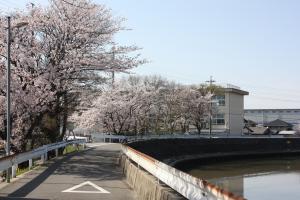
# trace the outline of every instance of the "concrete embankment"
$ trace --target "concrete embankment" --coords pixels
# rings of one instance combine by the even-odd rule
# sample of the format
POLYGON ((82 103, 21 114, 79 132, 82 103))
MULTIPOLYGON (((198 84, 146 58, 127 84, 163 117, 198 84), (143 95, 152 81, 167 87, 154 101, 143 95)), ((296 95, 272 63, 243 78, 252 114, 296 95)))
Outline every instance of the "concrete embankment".
MULTIPOLYGON (((220 158, 226 159, 230 157, 235 158, 249 156, 256 156, 276 154, 300 154, 300 138, 218 138, 210 139, 204 138, 198 139, 168 139, 141 141, 128 144, 129 146, 134 149, 156 159, 172 165, 176 164, 179 160, 182 163, 187 160, 198 159, 206 159, 219 157, 220 158)), ((135 163, 130 161, 126 156, 122 156, 121 163, 124 172, 127 178, 129 184, 138 194, 141 199, 185 199, 174 191, 163 185, 158 183, 157 179, 148 173, 138 167, 135 163)), ((231 198, 234 199, 243 199, 241 198, 231 198)), ((223 198, 215 198, 219 200, 223 198)), ((219 191, 223 191, 218 189, 217 189, 219 191)))
POLYGON ((155 177, 151 175, 131 161, 124 155, 122 155, 120 159, 120 164, 126 177, 127 182, 131 188, 135 191, 139 198, 139 199, 148 200, 181 200, 185 199, 185 198, 167 186, 162 183, 159 183, 159 182, 155 177))
POLYGON ((170 163, 175 162, 180 160, 182 161, 188 159, 215 156, 213 157, 222 156, 237 156, 252 155, 275 154, 280 153, 284 154, 295 153, 300 152, 300 138, 215 138, 211 139, 205 138, 199 139, 175 139, 153 140, 144 141, 136 142, 129 144, 129 146, 150 156, 158 160, 163 161, 170 163))

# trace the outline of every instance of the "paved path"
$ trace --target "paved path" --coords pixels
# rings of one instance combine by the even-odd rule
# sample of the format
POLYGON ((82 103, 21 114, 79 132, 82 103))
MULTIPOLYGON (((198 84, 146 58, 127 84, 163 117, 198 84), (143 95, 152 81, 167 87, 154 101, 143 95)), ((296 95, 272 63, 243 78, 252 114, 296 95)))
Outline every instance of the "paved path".
POLYGON ((99 199, 112 200, 127 200, 136 199, 134 193, 126 184, 120 168, 117 165, 117 160, 120 150, 120 144, 102 144, 98 145, 93 144, 93 148, 61 158, 59 158, 55 161, 48 161, 50 162, 47 166, 34 170, 15 182, 0 190, 0 199, 30 199, 35 200, 39 199, 72 200, 82 199, 87 200, 99 199))

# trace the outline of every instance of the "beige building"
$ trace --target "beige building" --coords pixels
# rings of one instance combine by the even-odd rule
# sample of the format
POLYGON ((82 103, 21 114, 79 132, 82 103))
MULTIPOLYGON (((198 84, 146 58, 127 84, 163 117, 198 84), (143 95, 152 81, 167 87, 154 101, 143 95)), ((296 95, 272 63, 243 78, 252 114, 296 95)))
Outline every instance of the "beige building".
POLYGON ((214 96, 213 98, 217 108, 216 114, 213 115, 212 126, 213 131, 216 132, 225 132, 230 134, 231 135, 240 135, 243 133, 244 123, 244 96, 250 94, 246 91, 244 91, 237 87, 230 85, 230 86, 224 89, 224 94, 214 96))

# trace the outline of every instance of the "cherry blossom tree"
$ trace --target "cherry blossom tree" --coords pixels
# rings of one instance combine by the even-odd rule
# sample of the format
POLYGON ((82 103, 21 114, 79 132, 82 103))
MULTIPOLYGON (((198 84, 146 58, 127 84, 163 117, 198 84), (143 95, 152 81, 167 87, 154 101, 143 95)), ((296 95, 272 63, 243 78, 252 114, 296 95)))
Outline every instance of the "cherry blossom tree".
MULTIPOLYGON (((28 140, 32 140, 33 144, 52 142, 62 139, 66 130, 67 118, 75 109, 79 105, 82 98, 83 91, 97 89, 105 80, 99 72, 110 72, 115 71, 124 72, 145 62, 145 60, 139 59, 139 54, 131 54, 139 49, 135 46, 119 46, 114 39, 115 34, 123 30, 122 23, 123 19, 112 16, 111 11, 103 5, 94 4, 87 0, 49 0, 49 7, 29 6, 26 11, 17 11, 12 14, 12 28, 16 23, 26 22, 26 26, 12 29, 12 54, 11 58, 12 68, 12 100, 13 142, 17 150, 24 150, 28 140)), ((6 18, 1 15, 0 22, 0 128, 1 137, 5 140, 5 112, 4 108, 5 102, 5 81, 6 41, 6 18)))
POLYGON ((103 128, 104 128, 109 132, 117 134, 122 134, 130 132, 136 124, 134 120, 134 113, 141 107, 140 103, 145 93, 145 91, 137 85, 135 86, 129 86, 127 83, 122 82, 115 84, 115 88, 109 88, 103 91, 101 95, 94 101, 90 109, 83 113, 79 116, 76 114, 71 118, 76 122, 83 127, 90 127, 95 128, 96 126, 101 124, 103 128))
POLYGON ((187 95, 184 101, 186 105, 185 108, 185 113, 189 113, 190 124, 197 128, 198 134, 200 134, 202 129, 205 128, 207 121, 208 123, 210 112, 213 112, 212 111, 210 107, 211 105, 211 100, 212 94, 209 92, 201 93, 201 91, 199 91, 199 88, 192 87, 188 89, 187 95))
POLYGON ((92 103, 90 108, 80 114, 76 113, 71 119, 79 126, 83 128, 90 128, 96 131, 96 126, 101 131, 117 134, 130 134, 163 133, 185 132, 189 130, 190 125, 195 126, 200 134, 204 123, 206 123, 210 112, 211 92, 201 94, 199 88, 190 86, 184 86, 168 81, 156 76, 146 77, 131 76, 127 79, 120 80, 112 87, 106 88, 92 103))

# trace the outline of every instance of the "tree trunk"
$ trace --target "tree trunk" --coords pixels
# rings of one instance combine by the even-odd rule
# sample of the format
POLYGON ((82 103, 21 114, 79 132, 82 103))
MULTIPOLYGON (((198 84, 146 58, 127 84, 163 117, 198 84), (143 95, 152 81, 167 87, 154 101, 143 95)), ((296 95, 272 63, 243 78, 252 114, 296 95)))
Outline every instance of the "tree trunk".
POLYGON ((197 129, 199 136, 201 134, 202 126, 201 124, 197 123, 195 124, 197 125, 195 125, 197 129))
POLYGON ((67 95, 64 95, 64 107, 63 111, 64 110, 63 114, 62 125, 62 132, 59 139, 62 140, 64 137, 66 133, 67 127, 68 111, 68 104, 65 96, 67 95))

